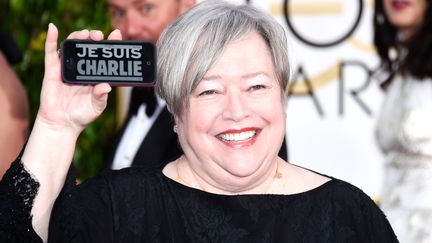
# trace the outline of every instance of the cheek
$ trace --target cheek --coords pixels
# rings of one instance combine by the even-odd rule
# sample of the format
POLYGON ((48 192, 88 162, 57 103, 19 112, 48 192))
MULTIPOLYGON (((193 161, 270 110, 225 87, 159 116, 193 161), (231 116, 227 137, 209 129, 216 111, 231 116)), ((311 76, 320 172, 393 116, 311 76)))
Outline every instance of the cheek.
POLYGON ((420 27, 421 24, 423 24, 424 20, 426 17, 426 11, 427 7, 425 3, 424 5, 421 5, 418 7, 417 8, 418 11, 417 12, 415 15, 416 17, 417 23, 420 27), (419 17, 417 16, 421 16, 421 18, 419 17))
POLYGON ((283 135, 285 135, 286 127, 286 112, 284 104, 282 99, 279 95, 279 98, 275 98, 272 102, 271 106, 267 109, 267 120, 269 123, 272 130, 275 141, 279 141, 279 139, 283 139, 283 135))
POLYGON ((267 117, 269 122, 277 126, 279 130, 279 128, 285 129, 286 118, 286 114, 285 112, 281 107, 283 106, 277 108, 273 106, 273 107, 271 110, 271 112, 269 112, 267 117))
POLYGON ((252 106, 256 108, 263 117, 268 120, 275 121, 281 119, 285 119, 285 110, 281 96, 278 94, 279 95, 274 95, 264 100, 259 101, 256 105, 252 106))
POLYGON ((153 24, 155 25, 150 25, 148 29, 149 29, 155 34, 158 36, 162 33, 163 29, 164 29, 165 23, 159 23, 159 25, 153 24))
POLYGON ((113 29, 119 29, 122 34, 123 35, 127 33, 126 30, 125 26, 124 21, 115 21, 117 22, 112 22, 112 25, 113 29))
POLYGON ((219 113, 220 106, 210 103, 198 103, 200 102, 192 103, 192 101, 189 107, 186 112, 188 127, 192 133, 206 133, 211 130, 211 129, 214 124, 214 122, 217 117, 219 113))
POLYGON ((163 14, 158 14, 157 19, 155 19, 151 24, 147 25, 154 30, 153 31, 158 33, 160 34, 165 28, 167 26, 173 22, 176 18, 177 16, 175 12, 170 11, 166 10, 163 14))

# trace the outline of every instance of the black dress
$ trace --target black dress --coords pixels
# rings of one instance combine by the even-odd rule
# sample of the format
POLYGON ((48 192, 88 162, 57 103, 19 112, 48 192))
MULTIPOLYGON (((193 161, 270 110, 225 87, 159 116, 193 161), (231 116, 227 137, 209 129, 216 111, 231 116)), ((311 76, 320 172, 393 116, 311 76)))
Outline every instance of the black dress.
MULTIPOLYGON (((49 242, 125 242, 129 243, 142 242, 249 242, 314 242, 362 242, 397 242, 396 236, 383 213, 365 193, 348 183, 334 178, 321 186, 306 192, 289 195, 218 195, 187 187, 164 176, 161 171, 149 171, 137 167, 114 171, 109 171, 78 186, 66 185, 58 199, 52 213, 49 231, 49 242)), ((15 162, 0 184, 0 242, 40 242, 31 225, 30 210, 37 184, 23 168, 21 163, 15 162)))

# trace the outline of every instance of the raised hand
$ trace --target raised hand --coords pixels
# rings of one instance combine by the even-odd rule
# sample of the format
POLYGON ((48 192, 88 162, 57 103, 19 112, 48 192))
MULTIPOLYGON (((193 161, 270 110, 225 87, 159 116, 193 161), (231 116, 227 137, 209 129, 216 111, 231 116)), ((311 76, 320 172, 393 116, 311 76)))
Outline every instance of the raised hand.
MULTIPOLYGON (((22 157, 22 161, 25 167, 35 178, 41 184, 32 207, 32 222, 35 230, 43 240, 47 240, 48 225, 53 205, 64 183, 66 175, 72 161, 76 142, 81 131, 91 122, 100 115, 105 108, 107 103, 108 94, 112 88, 106 83, 101 83, 95 86, 69 85, 62 82, 61 75, 61 64, 57 49, 58 31, 54 25, 50 23, 45 46, 45 73, 42 86, 40 107, 25 149, 22 157)), ((102 40, 104 35, 99 31, 82 30, 71 33, 68 38, 102 40)), ((109 35, 108 39, 121 39, 121 33, 117 29, 109 35)))
MULTIPOLYGON (((78 134, 91 122, 102 113, 105 108, 107 103, 108 94, 112 88, 106 83, 101 83, 95 86, 73 85, 69 85, 62 82, 61 77, 61 64, 57 50, 57 46, 58 31, 54 25, 50 23, 45 46, 45 73, 42 88, 41 97, 41 101, 37 118, 39 122, 41 122, 56 129, 70 129, 78 134)), ((68 38, 75 39, 84 39, 103 40, 103 33, 100 31, 93 31, 84 30, 71 33, 68 38)), ((121 39, 120 31, 114 30, 107 39, 121 39)))

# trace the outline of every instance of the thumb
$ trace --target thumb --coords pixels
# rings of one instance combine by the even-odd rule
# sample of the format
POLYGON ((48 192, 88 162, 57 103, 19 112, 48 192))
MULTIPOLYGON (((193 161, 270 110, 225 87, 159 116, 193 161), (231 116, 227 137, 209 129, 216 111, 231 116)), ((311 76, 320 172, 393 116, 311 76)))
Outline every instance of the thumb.
POLYGON ((51 23, 50 23, 48 27, 47 36, 45 43, 45 79, 50 80, 55 80, 59 78, 60 76, 60 64, 59 57, 57 51, 57 45, 58 31, 55 25, 51 23))

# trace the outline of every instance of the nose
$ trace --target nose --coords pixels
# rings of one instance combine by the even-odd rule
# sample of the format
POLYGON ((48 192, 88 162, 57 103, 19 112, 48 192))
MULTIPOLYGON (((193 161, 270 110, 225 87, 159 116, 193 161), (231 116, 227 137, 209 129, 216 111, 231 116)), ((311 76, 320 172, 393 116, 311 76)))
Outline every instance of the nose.
POLYGON ((228 91, 226 95, 226 100, 224 110, 222 116, 224 119, 231 120, 237 122, 238 122, 244 119, 250 115, 250 110, 245 96, 238 90, 234 90, 236 91, 228 91))
POLYGON ((140 31, 140 27, 138 26, 142 25, 141 21, 139 19, 138 13, 137 13, 134 11, 128 11, 126 15, 127 20, 126 23, 126 35, 125 39, 132 39, 136 40, 139 39, 140 31))

